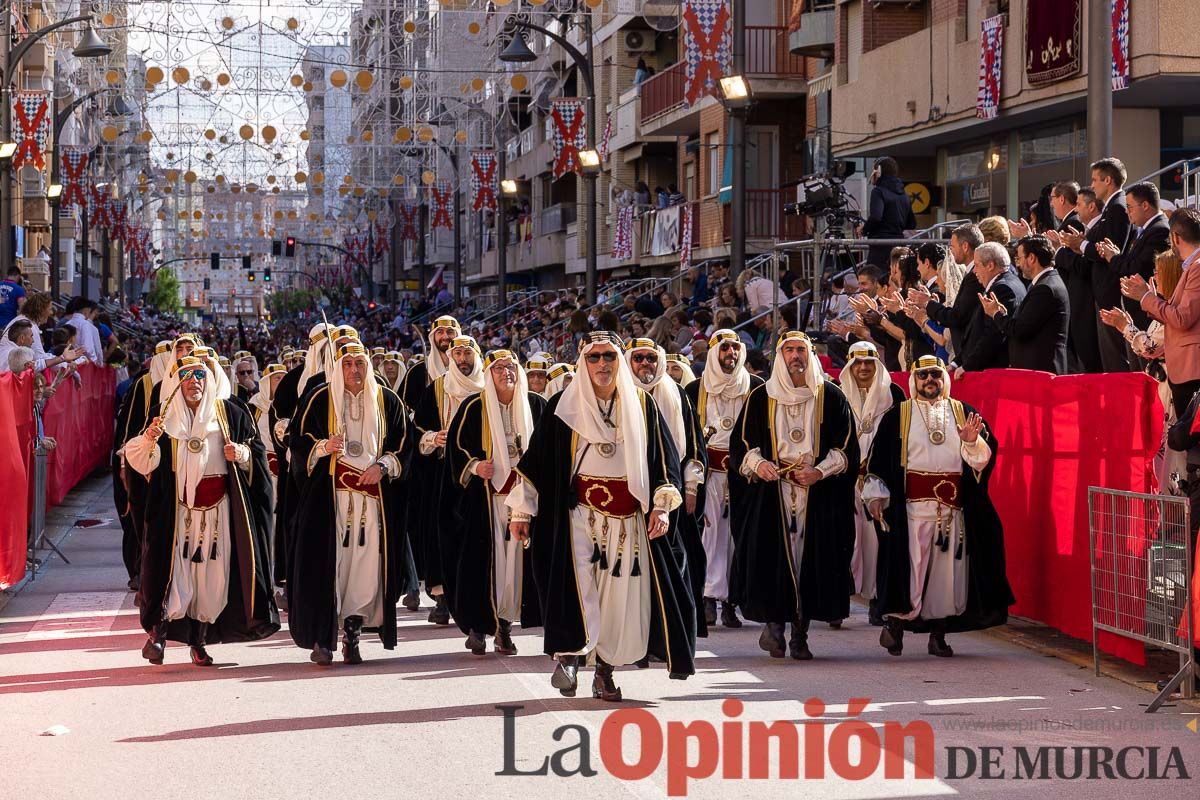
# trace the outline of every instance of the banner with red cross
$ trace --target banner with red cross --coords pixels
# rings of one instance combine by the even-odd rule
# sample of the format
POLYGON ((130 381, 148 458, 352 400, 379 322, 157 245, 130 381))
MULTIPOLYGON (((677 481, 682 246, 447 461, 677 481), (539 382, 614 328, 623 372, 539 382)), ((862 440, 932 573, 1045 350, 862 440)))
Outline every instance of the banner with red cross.
POLYGON ((14 92, 12 99, 12 117, 17 149, 13 157, 11 168, 16 171, 26 164, 31 164, 40 170, 45 168, 44 152, 47 146, 50 130, 51 117, 48 91, 31 90, 14 92))
POLYGON ((442 182, 437 185, 430 186, 429 191, 431 200, 432 218, 430 225, 430 229, 444 228, 448 230, 453 230, 452 210, 453 192, 447 183, 442 182))
POLYGON ((697 103, 704 94, 715 89, 720 78, 726 75, 732 61, 732 21, 726 0, 684 0, 682 12, 685 61, 684 106, 689 107, 697 103))
POLYGON ((1130 31, 1129 0, 1112 0, 1112 87, 1113 91, 1128 88, 1130 78, 1129 39, 1130 31))
POLYGON ((571 171, 580 172, 580 165, 578 154, 579 150, 586 147, 587 138, 586 129, 586 117, 583 100, 579 98, 559 98, 552 101, 551 116, 553 127, 552 141, 554 154, 553 176, 556 180, 571 171))
POLYGON ((607 117, 605 127, 597 148, 598 153, 602 162, 608 159, 611 139, 613 132, 613 113, 610 112, 607 117))
POLYGON ((633 239, 634 205, 621 206, 617 211, 617 216, 611 257, 615 261, 625 261, 633 258, 633 239))
POLYGON ((61 204, 64 209, 75 204, 84 205, 87 201, 84 175, 88 166, 89 152, 84 148, 76 148, 62 147, 60 168, 62 188, 61 204))
POLYGON ((981 46, 981 53, 976 115, 979 119, 991 119, 997 117, 1000 99, 1003 55, 1003 36, 1005 15, 997 15, 982 21, 980 38, 981 46))
POLYGON ((390 252, 390 236, 391 226, 390 221, 379 219, 374 224, 374 253, 376 256, 390 252))
POLYGON ((398 206, 398 212, 400 228, 400 237, 401 241, 417 241, 418 237, 419 217, 420 209, 418 205, 405 203, 398 206))
POLYGON ((471 155, 471 165, 472 209, 477 212, 486 209, 493 210, 497 209, 497 195, 499 188, 498 161, 494 150, 474 150, 471 155))
POLYGON ((685 273, 690 269, 692 262, 692 246, 694 219, 692 204, 688 203, 682 206, 681 212, 682 216, 680 252, 680 272, 685 273))
POLYGON ((102 228, 107 228, 110 223, 110 207, 108 191, 93 185, 89 191, 89 212, 91 225, 102 228))

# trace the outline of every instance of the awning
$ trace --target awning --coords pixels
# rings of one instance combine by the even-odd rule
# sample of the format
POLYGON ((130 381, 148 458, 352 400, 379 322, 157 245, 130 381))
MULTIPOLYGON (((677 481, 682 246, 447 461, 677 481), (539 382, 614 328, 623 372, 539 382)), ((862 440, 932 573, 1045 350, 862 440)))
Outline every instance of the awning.
POLYGON ((807 86, 809 86, 808 93, 811 98, 831 91, 833 83, 833 74, 832 70, 825 74, 809 81, 807 86))

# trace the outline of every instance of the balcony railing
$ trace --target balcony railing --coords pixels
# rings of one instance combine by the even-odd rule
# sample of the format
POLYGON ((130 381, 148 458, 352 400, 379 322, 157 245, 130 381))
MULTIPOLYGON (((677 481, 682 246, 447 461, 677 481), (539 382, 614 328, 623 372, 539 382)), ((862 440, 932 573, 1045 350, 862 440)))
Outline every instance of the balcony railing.
MULTIPOLYGON (((784 215, 783 210, 784 204, 794 199, 794 189, 747 189, 746 194, 746 238, 755 239, 792 240, 802 238, 807 234, 807 222, 804 217, 784 215)), ((724 230, 726 239, 730 237, 732 231, 731 206, 725 204, 722 209, 724 230)))
MULTIPOLYGON (((752 77, 805 77, 805 61, 803 56, 792 54, 789 49, 788 28, 780 26, 747 26, 745 34, 745 51, 746 75, 752 77)), ((641 120, 645 122, 674 110, 683 104, 686 65, 683 60, 651 77, 640 85, 641 99, 641 120)))

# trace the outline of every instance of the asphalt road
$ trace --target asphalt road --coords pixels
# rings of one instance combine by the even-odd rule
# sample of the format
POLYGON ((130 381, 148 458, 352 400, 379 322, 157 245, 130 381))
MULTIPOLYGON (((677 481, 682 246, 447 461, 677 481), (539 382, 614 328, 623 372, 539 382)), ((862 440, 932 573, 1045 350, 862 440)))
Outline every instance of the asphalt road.
POLYGON ((888 798, 960 795, 980 798, 1054 796, 1056 799, 1200 797, 1194 776, 1200 772, 1200 712, 1180 703, 1148 716, 1150 694, 1109 678, 984 634, 949 637, 956 651, 952 660, 926 656, 923 637, 910 637, 903 658, 888 658, 861 608, 840 632, 820 627, 810 637, 816 660, 771 660, 757 648, 758 626, 719 629, 700 642, 697 675, 688 681, 669 681, 663 668, 617 672, 627 700, 618 707, 589 699, 590 671, 576 699, 562 698, 551 685, 538 631, 517 632, 518 656, 471 656, 457 631, 401 609, 400 644, 394 652, 365 636, 365 664, 320 669, 292 644, 285 628, 274 639, 209 649, 218 665, 207 670, 188 665, 186 647, 168 647, 166 665, 151 667, 138 655, 143 639, 119 558, 119 530, 105 492, 92 490, 88 514, 109 524, 74 531, 66 541, 70 567, 57 561, 0 612, 0 785, 6 798, 665 797, 670 790, 693 798, 771 797, 888 798), (900 725, 920 741, 907 743, 904 762, 889 763, 872 744, 893 742, 900 725), (773 727, 800 778, 779 776, 792 767, 759 733, 773 727), (1096 780, 1069 780, 1078 756, 1096 780), (505 713, 496 706, 518 706, 505 747, 505 713), (916 764, 932 760, 932 777, 918 776, 916 764), (1135 776, 1146 771, 1168 776, 1156 781, 1135 776))

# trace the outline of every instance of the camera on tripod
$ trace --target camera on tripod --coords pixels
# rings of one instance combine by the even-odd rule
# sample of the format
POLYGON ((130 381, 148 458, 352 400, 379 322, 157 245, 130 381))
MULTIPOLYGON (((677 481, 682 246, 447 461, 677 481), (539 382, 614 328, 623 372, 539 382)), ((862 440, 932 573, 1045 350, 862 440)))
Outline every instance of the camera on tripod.
POLYGON ((840 231, 847 223, 861 221, 861 217, 850 209, 851 197, 845 187, 845 179, 853 175, 855 171, 855 163, 849 160, 835 160, 830 171, 816 174, 801 183, 804 199, 794 203, 784 204, 784 215, 806 216, 825 220, 829 232, 840 231))

